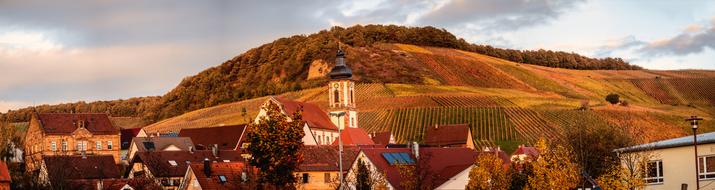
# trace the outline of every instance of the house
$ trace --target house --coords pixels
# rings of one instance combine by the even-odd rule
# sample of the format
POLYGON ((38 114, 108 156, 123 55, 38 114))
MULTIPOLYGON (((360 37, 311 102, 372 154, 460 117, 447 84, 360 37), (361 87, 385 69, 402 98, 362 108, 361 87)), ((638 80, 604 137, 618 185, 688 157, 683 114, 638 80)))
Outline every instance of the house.
POLYGON ((521 163, 527 162, 538 159, 539 154, 538 150, 534 147, 530 147, 523 145, 519 145, 515 151, 511 154, 511 156, 510 160, 514 162, 521 163))
POLYGON ((395 189, 400 190, 404 189, 401 184, 407 180, 412 180, 412 177, 404 178, 400 173, 399 165, 420 165, 425 171, 417 171, 417 173, 423 173, 425 180, 417 182, 422 188, 435 189, 464 189, 469 180, 469 172, 472 168, 479 153, 469 148, 461 148, 451 147, 447 148, 435 147, 425 147, 413 146, 410 148, 370 148, 362 149, 353 163, 347 177, 352 179, 356 174, 359 160, 366 164, 368 169, 377 173, 378 179, 386 182, 387 189, 393 190, 395 189))
POLYGON ((93 179, 89 180, 74 180, 67 182, 67 186, 76 190, 129 190, 142 189, 140 188, 136 188, 131 185, 131 180, 127 179, 93 179))
POLYGON ((11 176, 9 172, 8 166, 5 162, 1 161, 0 162, 0 190, 10 190, 11 180, 11 176))
MULTIPOLYGON (((273 102, 280 107, 282 113, 290 117, 300 108, 302 107, 303 111, 302 114, 302 118, 305 122, 303 128, 305 135, 302 139, 305 145, 331 145, 338 137, 338 129, 335 124, 332 123, 328 115, 315 104, 290 100, 274 96, 269 98, 263 105, 263 107, 267 106, 269 102, 273 102)), ((261 118, 266 116, 265 110, 261 109, 254 122, 258 122, 261 118)))
POLYGON ((700 189, 705 188, 715 177, 715 145, 715 132, 710 132, 697 135, 697 146, 698 152, 697 157, 699 170, 696 169, 694 145, 692 135, 683 137, 670 139, 644 144, 627 147, 614 150, 624 158, 631 158, 621 160, 623 165, 632 164, 629 160, 642 159, 648 160, 645 170, 646 174, 645 179, 646 185, 645 190, 651 190, 680 189, 681 185, 685 184, 691 189, 695 189, 696 180, 700 181, 700 189), (697 179, 693 174, 697 171, 698 175, 697 179))
MULTIPOLYGON (((115 162, 115 159, 110 155, 90 155, 86 156, 78 155, 44 155, 40 168, 39 180, 44 183, 54 186, 63 185, 69 185, 71 189, 87 189, 87 183, 82 183, 82 181, 91 180, 117 179, 121 177, 119 170, 115 162)), ((89 184, 92 188, 96 187, 95 184, 89 184)))
POLYGON ((384 145, 392 144, 396 144, 395 138, 394 137, 391 132, 388 131, 386 132, 372 133, 371 136, 372 139, 375 144, 384 145))
MULTIPOLYGON (((338 146, 311 146, 309 145, 300 150, 304 157, 303 162, 294 173, 298 181, 296 184, 296 189, 336 189, 339 181, 339 175, 340 171, 339 164, 338 146)), ((344 146, 343 149, 342 162, 344 175, 349 169, 351 164, 356 157, 359 151, 358 147, 354 146, 344 146)))
POLYGON ((423 143, 427 146, 444 147, 464 147, 472 149, 476 149, 472 137, 471 128, 470 130, 469 124, 457 124, 455 125, 436 125, 432 127, 427 127, 423 143))
POLYGON ((121 150, 126 150, 128 149, 133 138, 137 136, 141 130, 141 128, 134 128, 130 129, 121 129, 120 132, 121 150))
POLYGON ((247 168, 245 163, 241 162, 219 162, 213 163, 205 159, 202 163, 191 163, 179 188, 181 190, 200 190, 245 189, 253 189, 249 180, 257 174, 257 170, 247 168))
POLYGON ((511 164, 511 157, 499 147, 498 146, 496 147, 486 147, 482 149, 482 152, 480 152, 480 155, 487 154, 494 154, 497 158, 501 159, 504 165, 507 166, 511 164))
POLYGON ((156 151, 189 151, 194 148, 193 142, 190 138, 186 137, 134 137, 130 146, 127 155, 127 160, 132 160, 137 152, 156 151))
POLYGON ((136 155, 131 162, 128 174, 128 178, 133 178, 146 176, 155 177, 164 189, 177 189, 183 179, 190 164, 195 163, 201 163, 206 159, 208 159, 212 162, 232 162, 243 161, 245 160, 241 155, 239 151, 221 151, 217 149, 212 150, 180 151, 155 151, 137 152, 136 155))
MULTIPOLYGON (((343 145, 348 146, 369 145, 375 145, 375 144, 372 139, 363 128, 354 128, 350 127, 342 130, 340 136, 340 141, 341 139, 343 145)), ((339 145, 339 140, 335 140, 332 145, 339 145)))
POLYGON ((38 165, 42 160, 42 156, 53 155, 111 155, 114 159, 116 164, 120 162, 119 150, 120 134, 120 130, 111 123, 107 114, 99 113, 80 113, 76 114, 56 113, 41 113, 32 115, 26 135, 24 145, 26 166, 29 171, 38 169, 38 165))
POLYGON ((182 129, 179 132, 179 137, 186 137, 190 138, 193 142, 197 150, 205 150, 210 149, 210 145, 218 145, 219 150, 237 150, 240 148, 247 131, 247 125, 243 124, 241 125, 234 125, 204 128, 182 129))

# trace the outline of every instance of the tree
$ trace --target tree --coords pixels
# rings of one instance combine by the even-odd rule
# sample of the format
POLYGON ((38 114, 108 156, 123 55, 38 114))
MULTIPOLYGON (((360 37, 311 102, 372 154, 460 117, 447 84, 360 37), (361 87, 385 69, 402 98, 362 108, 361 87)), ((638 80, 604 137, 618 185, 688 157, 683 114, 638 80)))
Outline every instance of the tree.
POLYGON ((577 160, 582 169, 582 171, 596 179, 614 166, 618 166, 620 162, 616 153, 612 150, 632 144, 632 139, 624 129, 616 126, 608 125, 601 125, 590 123, 584 120, 577 120, 570 126, 565 126, 565 142, 575 154, 573 157, 577 160))
POLYGON ((471 169, 469 176, 469 181, 466 187, 467 190, 509 190, 511 183, 511 177, 504 165, 503 161, 494 154, 487 153, 479 156, 476 161, 476 165, 471 169))
POLYGON ((612 104, 616 104, 620 102, 620 96, 618 94, 612 93, 610 94, 608 94, 605 98, 605 100, 612 104))
POLYGON ((547 143, 544 139, 541 139, 537 142, 536 147, 539 151, 539 157, 536 161, 532 162, 533 171, 533 175, 528 177, 528 185, 523 189, 530 190, 539 190, 543 189, 556 190, 567 190, 575 188, 579 182, 580 177, 578 171, 578 165, 571 160, 573 154, 565 147, 558 145, 553 146, 547 143))
POLYGON ((302 138, 305 135, 302 128, 304 125, 302 118, 302 108, 299 108, 290 118, 282 113, 279 106, 270 101, 262 108, 267 115, 261 117, 258 122, 250 125, 250 130, 247 135, 248 141, 250 144, 247 149, 251 155, 250 164, 259 169, 258 182, 271 184, 276 188, 289 188, 296 180, 293 172, 303 160, 303 156, 300 150, 303 146, 302 138))
MULTIPOLYGON (((357 167, 355 174, 351 173, 345 180, 347 184, 352 184, 356 190, 364 189, 371 190, 387 190, 387 184, 386 177, 385 173, 381 173, 380 171, 377 171, 375 167, 368 167, 367 163, 362 160, 363 159, 358 159, 357 167)), ((333 180, 335 184, 331 184, 331 186, 337 189, 340 185, 339 181, 337 177, 333 180)))
POLYGON ((439 175, 435 175, 430 166, 430 161, 432 156, 431 153, 425 153, 417 157, 415 164, 411 164, 399 165, 397 167, 400 174, 401 182, 399 185, 406 190, 430 190, 435 188, 434 180, 435 181, 439 175))
POLYGON ((357 167, 356 182, 355 184, 356 190, 370 190, 372 187, 372 180, 370 174, 370 172, 365 164, 362 160, 359 160, 358 163, 357 167))

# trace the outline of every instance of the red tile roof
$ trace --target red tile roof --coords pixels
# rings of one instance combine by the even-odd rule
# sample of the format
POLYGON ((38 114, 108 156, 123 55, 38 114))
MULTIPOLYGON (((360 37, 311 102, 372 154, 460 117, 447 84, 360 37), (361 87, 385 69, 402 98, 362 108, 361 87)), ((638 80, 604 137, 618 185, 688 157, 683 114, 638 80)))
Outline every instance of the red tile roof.
POLYGON ((519 155, 524 154, 530 157, 534 158, 538 158, 539 154, 538 150, 534 147, 529 147, 522 145, 521 145, 512 153, 512 157, 514 155, 519 155))
POLYGON ((164 151, 142 152, 138 152, 134 158, 133 163, 141 162, 147 166, 153 175, 160 177, 183 177, 190 163, 203 163, 204 158, 207 158, 212 161, 221 162, 225 160, 232 162, 244 160, 242 159, 240 151, 236 151, 232 150, 228 151, 219 151, 218 157, 214 157, 212 151, 204 150, 198 150, 193 152, 187 151, 164 151), (169 161, 173 161, 178 165, 172 166, 169 161))
POLYGON ((216 127, 204 128, 182 129, 180 130, 178 135, 181 137, 189 137, 197 147, 203 146, 204 147, 208 147, 213 144, 217 144, 220 150, 233 150, 237 148, 242 138, 244 138, 245 134, 244 130, 246 129, 247 125, 243 124, 244 125, 235 125, 216 127))
POLYGON ((119 178, 120 176, 119 170, 116 164, 115 164, 113 156, 109 155, 93 155, 89 156, 71 155, 59 155, 55 156, 43 156, 43 160, 45 165, 48 176, 52 179, 61 179, 65 180, 70 179, 96 179, 119 178))
POLYGON ((425 133, 424 144, 432 146, 448 146, 453 145, 466 144, 468 139, 469 125, 467 124, 459 124, 455 125, 437 125, 428 127, 425 133))
POLYGON ((272 97, 284 110, 284 111, 290 116, 302 106, 303 110, 302 119, 307 123, 309 127, 314 128, 333 130, 337 131, 338 129, 332 122, 329 117, 328 114, 321 109, 316 105, 311 103, 294 101, 278 97, 272 97))
MULTIPOLYGON (((473 165, 479 153, 467 148, 420 148, 419 151, 420 160, 417 161, 418 164, 426 164, 427 175, 432 176, 434 180, 425 180, 421 182, 423 187, 430 187, 435 188, 443 184, 448 180, 473 165)), ((367 157, 378 169, 386 174, 388 182, 395 188, 399 190, 403 189, 400 184, 403 180, 400 174, 397 166, 389 165, 381 153, 399 153, 397 152, 409 153, 414 158, 409 148, 376 148, 374 149, 363 149, 362 151, 367 157)))
MULTIPOLYGON (((299 166, 298 171, 339 171, 339 165, 338 146, 324 145, 306 145, 301 151, 304 157, 303 163, 299 166)), ((359 152, 359 148, 355 146, 343 146, 343 168, 346 172, 350 167, 351 164, 355 159, 359 152)))
POLYGON ((510 164, 511 160, 509 156, 503 151, 499 149, 493 149, 493 148, 488 150, 482 151, 482 152, 486 154, 496 154, 497 157, 501 159, 502 159, 503 163, 506 165, 510 164))
POLYGON ((391 132, 387 132, 373 133, 373 135, 372 139, 375 144, 379 144, 384 145, 390 144, 391 132))
POLYGON ((135 128, 131 129, 122 129, 120 130, 120 134, 121 148, 124 149, 128 149, 133 137, 136 137, 139 133, 141 129, 142 128, 135 128))
POLYGON ((83 121, 86 129, 96 135, 104 135, 119 134, 119 129, 113 125, 109 119, 107 114, 101 113, 79 113, 75 114, 61 113, 42 113, 38 114, 38 118, 45 133, 50 134, 55 134, 68 135, 75 131, 79 127, 78 123, 83 121))
MULTIPOLYGON (((250 175, 246 169, 245 163, 241 162, 233 162, 225 163, 221 162, 215 163, 211 163, 211 175, 208 177, 204 171, 204 166, 203 162, 201 163, 192 163, 190 166, 192 171, 200 185, 202 190, 211 190, 244 189, 249 189, 243 186, 242 181, 242 176, 245 171, 247 176, 250 175), (226 179, 226 181, 221 183, 220 176, 224 176, 226 179)), ((255 169, 253 173, 257 172, 255 169)))
MULTIPOLYGON (((364 129, 360 128, 357 128, 347 127, 343 130, 342 130, 340 135, 343 145, 372 145, 376 144, 373 141, 364 129)), ((339 143, 337 139, 333 142, 333 145, 338 145, 339 143)))
POLYGON ((8 165, 5 162, 1 161, 0 162, 0 182, 9 182, 11 181, 11 177, 8 169, 8 165))

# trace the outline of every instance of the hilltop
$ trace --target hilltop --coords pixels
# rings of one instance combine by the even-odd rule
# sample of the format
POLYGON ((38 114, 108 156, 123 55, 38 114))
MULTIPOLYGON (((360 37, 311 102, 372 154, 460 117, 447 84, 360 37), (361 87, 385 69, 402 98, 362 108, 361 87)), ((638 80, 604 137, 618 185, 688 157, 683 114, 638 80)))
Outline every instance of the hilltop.
POLYGON ((470 80, 470 78, 455 78, 443 68, 422 67, 433 62, 423 58, 443 59, 438 56, 417 54, 413 57, 406 57, 403 50, 392 49, 384 44, 408 44, 427 47, 440 47, 471 52, 520 63, 560 68, 591 70, 598 69, 617 70, 622 69, 637 70, 642 68, 630 65, 619 58, 594 59, 572 53, 543 50, 532 51, 501 49, 485 45, 470 44, 443 29, 431 27, 413 27, 374 25, 361 26, 359 25, 348 28, 336 27, 308 35, 298 35, 286 38, 282 38, 247 51, 221 64, 184 79, 177 87, 161 97, 142 97, 125 100, 103 101, 87 103, 81 102, 56 105, 44 105, 12 111, 1 116, 3 121, 20 122, 29 120, 29 115, 33 110, 39 112, 106 112, 113 116, 130 117, 140 117, 149 123, 179 115, 194 110, 259 97, 318 87, 325 84, 327 80, 323 75, 334 63, 333 57, 340 41, 348 52, 348 60, 356 70, 356 80, 361 83, 439 84, 521 89, 529 87, 514 80, 501 81, 509 76, 488 77, 494 70, 475 69, 470 71, 472 76, 482 76, 482 80, 470 80))

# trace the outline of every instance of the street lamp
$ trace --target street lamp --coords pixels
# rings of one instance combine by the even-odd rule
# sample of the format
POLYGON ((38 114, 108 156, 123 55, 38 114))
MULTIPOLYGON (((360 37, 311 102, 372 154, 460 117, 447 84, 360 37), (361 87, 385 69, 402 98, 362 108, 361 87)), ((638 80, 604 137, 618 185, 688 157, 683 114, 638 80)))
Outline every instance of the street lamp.
POLYGON ((699 161, 697 147, 697 135, 698 121, 703 120, 702 118, 698 118, 697 116, 691 116, 690 118, 686 119, 687 122, 688 120, 691 124, 693 132, 693 139, 695 155, 695 170, 696 176, 695 181, 696 179, 696 185, 695 189, 698 190, 700 186, 699 183, 699 161))
POLYGON ((344 182, 343 178, 343 174, 342 159, 343 147, 341 137, 342 123, 343 123, 341 119, 339 119, 345 115, 345 112, 337 112, 335 113, 329 113, 330 116, 334 116, 338 118, 338 132, 339 152, 339 175, 340 185, 340 189, 343 189, 344 182))

